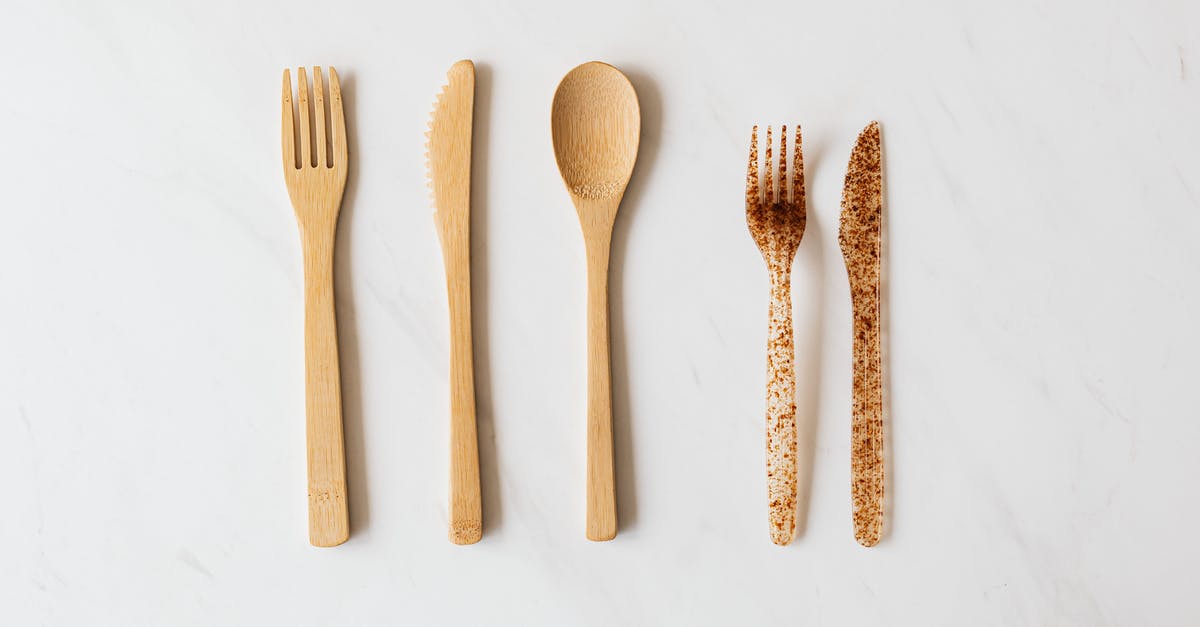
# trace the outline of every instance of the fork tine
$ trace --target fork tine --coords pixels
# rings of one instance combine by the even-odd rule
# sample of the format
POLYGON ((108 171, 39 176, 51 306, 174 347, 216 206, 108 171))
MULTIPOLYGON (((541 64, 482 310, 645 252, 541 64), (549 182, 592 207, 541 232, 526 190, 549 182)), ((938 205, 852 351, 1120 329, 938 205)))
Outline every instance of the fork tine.
POLYGON ((336 165, 343 168, 347 165, 348 153, 345 122, 340 84, 335 68, 329 67, 330 108, 332 132, 332 144, 333 153, 330 157, 330 166, 336 165))
POLYGON ((787 177, 786 158, 787 126, 782 124, 780 134, 778 178, 778 196, 780 202, 788 202, 788 184, 789 180, 787 177))
POLYGON ((757 124, 752 127, 752 135, 750 145, 746 184, 746 199, 748 208, 757 204, 759 199, 758 151, 757 150, 757 124))
POLYGON ((773 128, 768 124, 766 133, 765 156, 765 204, 769 206, 774 203, 773 176, 772 130, 773 128))
POLYGON ((325 112, 324 104, 325 100, 321 67, 316 65, 313 69, 314 106, 315 126, 315 135, 314 139, 317 167, 323 167, 327 165, 327 146, 325 112))
POLYGON ((302 168, 312 166, 311 138, 311 127, 308 95, 309 91, 306 70, 301 66, 298 70, 298 102, 300 125, 300 162, 302 168))
POLYGON ((792 202, 799 206, 802 211, 805 209, 805 183, 804 166, 802 152, 802 146, 801 127, 796 124, 793 153, 792 178, 792 202))
POLYGON ((282 143, 282 157, 285 167, 296 168, 295 137, 295 130, 293 117, 292 88, 290 73, 290 69, 285 69, 283 73, 282 86, 282 125, 281 129, 282 143))

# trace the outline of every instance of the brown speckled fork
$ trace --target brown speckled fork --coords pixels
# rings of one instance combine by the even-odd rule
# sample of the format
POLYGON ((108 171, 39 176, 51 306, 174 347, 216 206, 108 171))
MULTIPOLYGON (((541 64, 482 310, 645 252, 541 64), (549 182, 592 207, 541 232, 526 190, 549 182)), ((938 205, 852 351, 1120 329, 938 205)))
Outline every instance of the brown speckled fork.
POLYGON ((805 190, 800 128, 796 126, 791 171, 786 168, 787 126, 781 127, 779 148, 778 189, 773 185, 772 128, 767 126, 765 154, 765 180, 760 191, 757 142, 757 125, 752 130, 746 186, 746 211, 748 227, 766 263, 770 278, 769 330, 767 352, 767 473, 770 533, 774 544, 787 545, 795 536, 795 516, 797 492, 797 441, 794 356, 790 278, 791 267, 805 228, 806 218, 805 190))

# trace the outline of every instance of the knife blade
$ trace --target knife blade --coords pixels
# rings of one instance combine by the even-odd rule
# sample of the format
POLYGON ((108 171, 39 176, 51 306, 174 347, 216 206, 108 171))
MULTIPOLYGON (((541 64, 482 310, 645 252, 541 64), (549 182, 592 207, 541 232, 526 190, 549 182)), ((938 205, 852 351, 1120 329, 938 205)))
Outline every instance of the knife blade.
POLYGON ((859 135, 851 155, 845 179, 839 233, 839 242, 849 277, 853 314, 853 359, 851 468, 853 515, 855 538, 863 547, 878 544, 882 531, 884 489, 882 371, 880 348, 880 302, 882 191, 880 135, 878 122, 872 122, 859 135))
POLYGON ((426 154, 429 182, 435 208, 435 219, 446 271, 450 326, 450 468, 449 539, 456 544, 473 544, 482 537, 481 502, 474 394, 470 294, 470 190, 474 79, 474 64, 467 59, 453 64, 447 75, 447 84, 437 98, 431 117, 426 154))

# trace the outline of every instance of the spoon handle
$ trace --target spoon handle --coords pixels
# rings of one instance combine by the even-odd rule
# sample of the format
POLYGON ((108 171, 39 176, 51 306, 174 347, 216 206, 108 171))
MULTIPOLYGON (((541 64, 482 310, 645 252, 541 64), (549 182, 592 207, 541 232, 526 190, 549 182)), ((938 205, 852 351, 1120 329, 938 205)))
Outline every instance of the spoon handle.
POLYGON ((611 382, 608 317, 608 282, 609 244, 605 242, 588 242, 587 250, 588 301, 588 404, 587 437, 586 534, 589 540, 602 541, 614 539, 617 529, 612 423, 611 382))

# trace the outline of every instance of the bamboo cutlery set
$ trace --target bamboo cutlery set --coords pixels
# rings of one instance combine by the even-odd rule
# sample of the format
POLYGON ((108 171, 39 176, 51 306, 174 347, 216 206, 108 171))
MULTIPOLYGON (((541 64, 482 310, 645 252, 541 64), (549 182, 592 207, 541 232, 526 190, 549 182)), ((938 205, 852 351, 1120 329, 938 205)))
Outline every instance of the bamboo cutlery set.
MULTIPOLYGON (((285 181, 299 224, 304 264, 307 449, 310 542, 315 546, 336 546, 349 538, 349 525, 333 281, 333 253, 337 220, 349 166, 342 95, 336 71, 329 67, 327 88, 320 67, 313 67, 311 93, 305 68, 298 69, 295 99, 290 71, 284 70, 282 100, 282 155, 285 181)), ((640 111, 634 87, 619 70, 602 62, 589 62, 572 69, 557 86, 551 109, 552 142, 559 170, 579 217, 586 250, 587 302, 587 410, 586 537, 596 541, 613 539, 617 533, 607 295, 610 242, 617 211, 636 162, 640 133, 640 111)), ((475 65, 461 60, 451 68, 432 112, 426 148, 428 175, 446 272, 450 325, 450 466, 449 538, 455 544, 475 544, 483 535, 475 413, 470 294, 470 179, 475 65)), ((799 127, 795 131, 790 171, 786 164, 787 128, 780 128, 778 182, 775 186, 771 127, 767 128, 762 183, 759 176, 757 126, 751 136, 746 193, 746 220, 770 274, 767 404, 767 459, 770 533, 773 543, 788 544, 795 535, 797 435, 790 287, 790 269, 805 227, 805 186, 799 127)), ((852 500, 855 538, 866 547, 877 543, 882 532, 883 458, 879 297, 882 194, 878 124, 872 123, 859 135, 846 176, 839 239, 850 279, 854 321, 852 452, 852 500)))

